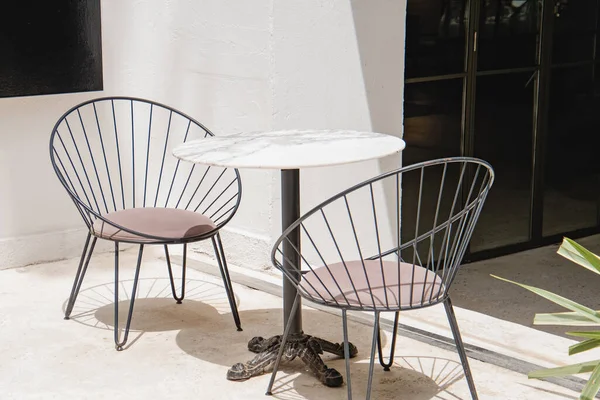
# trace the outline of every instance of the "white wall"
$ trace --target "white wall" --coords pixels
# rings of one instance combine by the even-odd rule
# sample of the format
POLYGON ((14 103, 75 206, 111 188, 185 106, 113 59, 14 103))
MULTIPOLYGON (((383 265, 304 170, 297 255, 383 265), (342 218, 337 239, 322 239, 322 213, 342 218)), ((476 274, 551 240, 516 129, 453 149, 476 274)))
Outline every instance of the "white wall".
MULTIPOLYGON (((404 38, 405 3, 401 1, 336 0, 326 1, 283 0, 275 2, 273 38, 273 129, 308 128, 342 128, 382 132, 401 137, 403 128, 404 38)), ((400 156, 392 156, 384 160, 332 167, 301 170, 301 187, 302 209, 304 213, 327 198, 354 184, 385 171, 400 166, 400 156)), ((277 238, 280 232, 280 213, 275 211, 272 235, 277 238)), ((316 231, 317 242, 329 234, 326 229, 316 231)), ((347 230, 347 237, 341 236, 341 241, 352 243, 351 231, 347 230)), ((393 233, 389 230, 381 234, 390 240, 393 233)), ((280 196, 278 191, 273 194, 278 205, 280 196)), ((370 203, 365 203, 366 210, 370 210, 370 203)), ((370 214, 363 213, 363 217, 370 218, 370 214)))
MULTIPOLYGON (((275 2, 274 12, 273 47, 273 129, 306 128, 341 128, 376 131, 401 136, 402 132, 405 2, 390 0, 331 0, 327 1, 281 0, 275 2)), ((390 157, 383 167, 377 162, 368 162, 352 165, 303 171, 304 206, 309 207, 350 185, 391 166, 398 166, 398 157, 390 157)))
MULTIPOLYGON (((103 0, 102 5, 104 92, 0 99, 0 269, 78 255, 86 234, 82 222, 54 175, 48 158, 48 138, 54 122, 67 108, 87 98, 109 95, 129 95, 153 99, 177 108, 201 121, 218 135, 241 131, 289 128, 341 128, 374 130, 397 135, 402 134, 402 112, 405 2, 394 0, 183 0, 176 2, 153 0, 127 2, 103 0)), ((280 232, 279 205, 279 174, 275 172, 241 170, 244 189, 240 210, 223 235, 230 262, 255 268, 268 268, 270 245, 280 232)), ((397 156, 386 160, 343 167, 322 168, 302 172, 303 210, 357 180, 398 165, 397 156)))

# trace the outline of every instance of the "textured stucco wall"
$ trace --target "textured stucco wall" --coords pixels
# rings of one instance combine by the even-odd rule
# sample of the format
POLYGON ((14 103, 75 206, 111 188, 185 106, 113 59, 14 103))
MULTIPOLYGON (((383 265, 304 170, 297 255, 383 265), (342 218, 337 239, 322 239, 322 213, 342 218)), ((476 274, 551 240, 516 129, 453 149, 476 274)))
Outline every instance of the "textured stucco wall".
MULTIPOLYGON (((275 2, 273 34, 273 129, 308 128, 341 128, 376 131, 401 136, 404 69, 404 34, 405 2, 389 0, 357 0, 353 1, 339 0, 322 1, 283 0, 275 2)), ((304 199, 307 207, 353 183, 369 176, 375 171, 398 165, 398 156, 388 160, 336 167, 306 170, 303 174, 306 187, 304 199)))
MULTIPOLYGON (((2 138, 0 149, 0 269, 78 255, 85 238, 85 230, 79 216, 54 175, 49 161, 48 142, 51 128, 61 114, 73 105, 88 98, 109 95, 129 95, 153 99, 173 106, 193 116, 208 126, 218 135, 243 130, 269 129, 271 112, 269 79, 271 2, 267 0, 242 1, 194 0, 171 2, 149 0, 145 1, 102 1, 103 58, 105 91, 92 93, 0 99, 0 134, 2 138)), ((272 172, 243 171, 244 189, 244 202, 231 227, 230 240, 239 243, 231 247, 247 252, 258 243, 266 243, 271 230, 270 187, 272 183, 272 172)))
MULTIPOLYGON (((0 102, 0 269, 78 255, 85 237, 79 217, 54 175, 48 158, 48 138, 54 122, 69 107, 88 98, 109 95, 129 95, 153 99, 173 106, 193 116, 221 135, 240 131, 289 128, 332 128, 371 129, 397 135, 402 133, 402 105, 405 2, 394 0, 230 0, 134 1, 120 2, 104 0, 102 6, 103 61, 105 88, 104 92, 4 99, 0 102)), ((233 263, 254 268, 267 268, 271 243, 279 233, 279 172, 242 170, 244 193, 240 210, 224 234, 228 256, 233 263)), ((344 167, 321 168, 302 172, 303 210, 351 183, 398 164, 398 157, 344 167)), ((208 251, 208 247, 200 245, 197 250, 208 251)))
MULTIPOLYGON (((273 129, 308 128, 341 128, 376 131, 401 136, 403 124, 404 39, 405 1, 334 0, 326 1, 283 0, 275 2, 273 36, 273 129)), ((352 185, 379 173, 400 166, 400 156, 392 156, 385 159, 332 167, 301 170, 301 185, 302 211, 307 211, 328 197, 352 185)), ((280 234, 280 213, 274 212, 273 237, 280 234)), ((280 198, 279 192, 275 191, 274 196, 277 205, 280 198)), ((363 218, 370 218, 369 213, 363 213, 363 218)), ((390 238, 391 232, 381 232, 390 238)), ((353 241, 348 230, 347 239, 353 241)), ((370 204, 365 203, 365 209, 369 210, 370 204)), ((327 236, 328 232, 322 231, 321 236, 327 236)))

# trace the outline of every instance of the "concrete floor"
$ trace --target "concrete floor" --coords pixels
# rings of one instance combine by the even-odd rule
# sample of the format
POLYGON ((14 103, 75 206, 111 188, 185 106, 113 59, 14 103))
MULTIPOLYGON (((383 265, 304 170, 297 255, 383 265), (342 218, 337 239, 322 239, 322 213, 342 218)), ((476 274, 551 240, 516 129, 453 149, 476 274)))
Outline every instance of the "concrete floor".
MULTIPOLYGON (((256 335, 267 336, 281 333, 281 297, 235 284, 244 332, 236 332, 220 278, 190 268, 187 281, 188 296, 182 305, 177 305, 170 297, 166 267, 156 254, 148 253, 144 261, 128 349, 122 352, 115 351, 113 341, 113 259, 111 254, 95 255, 70 321, 63 320, 62 314, 77 265, 76 259, 0 271, 0 399, 263 399, 269 376, 265 375, 243 382, 232 382, 225 379, 226 370, 236 362, 248 360, 253 356, 246 349, 247 341, 256 335)), ((470 399, 468 389, 456 353, 404 337, 399 337, 396 364, 389 373, 375 368, 373 399, 417 400, 436 399, 470 399)), ((529 379, 524 375, 472 359, 471 366, 481 399, 577 399, 577 393, 551 383, 529 379)), ((300 362, 292 362, 278 375, 273 396, 279 399, 343 399, 346 395, 345 387, 334 389, 324 387, 302 368, 300 362)), ((555 336, 510 322, 498 320, 467 309, 457 308, 457 315, 465 338, 474 343, 484 338, 499 342, 502 335, 526 336, 537 331, 551 343, 555 336)), ((359 354, 352 362, 352 381, 356 399, 364 398, 372 328, 362 323, 350 322, 350 339, 359 347, 359 354)), ((342 337, 341 322, 338 316, 304 306, 304 331, 338 342, 342 337)), ((444 335, 445 317, 440 320, 441 305, 406 316, 403 322, 433 328, 444 335)), ((122 254, 121 291, 129 294, 136 253, 128 250, 122 254)), ((326 356, 324 362, 344 373, 344 360, 326 356)), ((265 282, 279 283, 278 277, 261 275, 265 282)), ((255 278, 260 274, 230 267, 234 273, 248 273, 255 278)), ((121 302, 121 313, 124 318, 127 304, 126 299, 121 302)), ((389 332, 385 343, 391 343, 389 332)))
MULTIPOLYGON (((600 276, 595 274, 557 254, 558 244, 501 257, 464 265, 452 287, 452 297, 455 305, 552 334, 564 336, 565 327, 545 326, 533 326, 533 315, 537 313, 568 311, 516 285, 501 282, 490 276, 492 274, 518 282, 542 288, 571 299, 594 309, 600 309, 600 300, 597 289, 600 282, 600 276)), ((593 252, 600 254, 600 234, 575 240, 593 252)))

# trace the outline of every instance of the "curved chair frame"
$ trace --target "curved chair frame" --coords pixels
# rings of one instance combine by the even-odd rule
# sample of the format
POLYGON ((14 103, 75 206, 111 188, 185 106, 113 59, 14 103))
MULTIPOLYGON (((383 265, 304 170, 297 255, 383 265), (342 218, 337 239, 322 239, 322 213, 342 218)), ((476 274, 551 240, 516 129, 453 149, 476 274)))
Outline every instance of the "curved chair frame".
MULTIPOLYGON (((388 371, 393 362, 400 311, 422 308, 444 303, 450 325, 473 399, 478 398, 449 294, 450 288, 459 268, 488 193, 494 181, 494 171, 488 162, 469 157, 455 157, 422 162, 385 173, 358 184, 326 200, 306 213, 283 232, 274 245, 271 256, 273 264, 298 290, 292 313, 296 311, 300 297, 321 305, 342 309, 348 395, 352 399, 349 362, 350 354, 347 329, 347 310, 374 311, 374 327, 367 394, 370 399, 375 352, 377 348, 381 365, 388 371), (385 216, 386 222, 396 225, 395 242, 390 248, 383 248, 381 215, 377 214, 377 204, 374 184, 387 182, 388 191, 394 192, 395 213, 385 216), (371 204, 367 207, 361 202, 361 214, 371 214, 367 220, 376 236, 372 244, 376 254, 369 257, 364 238, 360 241, 360 216, 353 215, 349 197, 365 189, 371 204), (395 312, 395 320, 388 363, 383 358, 379 326, 380 312, 395 312), (416 211, 414 233, 405 241, 401 229, 401 209, 416 211), (340 229, 340 219, 328 217, 325 211, 335 209, 348 217, 345 227, 340 229), (426 215, 427 187, 434 187, 436 197, 430 205, 432 212, 426 215), (438 171, 439 184, 426 183, 426 171, 438 171), (288 236, 304 234, 302 250, 295 247, 288 236), (458 178, 455 186, 448 183, 451 172, 458 168, 458 178), (326 241, 334 248, 333 255, 326 255, 326 246, 318 245, 326 241), (418 187, 418 192, 404 188, 404 180, 418 187), (336 232, 350 233, 352 239, 340 240, 336 232), (321 222, 324 229, 311 229, 310 222, 321 222), (287 270, 281 261, 283 257, 296 268, 287 270), (311 262, 304 248, 311 248, 315 262, 311 262), (300 266, 293 265, 294 258, 299 260, 300 266), (413 208, 409 203, 411 199, 417 201, 413 208), (284 251, 290 252, 295 256, 285 255, 284 251), (358 260, 349 255, 359 255, 358 260)), ((285 330, 280 350, 267 391, 270 395, 289 330, 289 323, 285 330)))
POLYGON ((65 319, 69 319, 98 238, 113 241, 115 253, 115 316, 114 337, 117 350, 122 350, 127 340, 132 317, 144 245, 157 244, 164 246, 172 294, 177 303, 181 303, 185 295, 187 244, 204 240, 211 239, 236 326, 241 331, 241 324, 219 230, 233 218, 239 207, 242 191, 240 174, 237 169, 206 167, 185 163, 171 156, 169 148, 194 139, 206 138, 214 135, 208 128, 189 116, 163 104, 141 98, 118 96, 98 98, 83 102, 66 111, 53 127, 50 139, 50 157, 53 168, 88 228, 88 233, 65 313, 65 319), (138 208, 168 208, 197 213, 201 206, 204 210, 199 214, 212 213, 209 217, 212 224, 192 234, 175 237, 147 233, 112 221, 108 216, 115 212, 138 208), (118 311, 119 295, 119 243, 139 244, 139 250, 127 321, 122 341, 119 337, 118 311), (181 292, 177 294, 167 245, 183 244, 183 256, 181 292), (101 235, 95 224, 122 234, 117 236, 101 235), (210 177, 212 170, 222 171, 215 177, 210 177), (160 169, 154 168, 156 162, 160 162, 160 169), (157 152, 158 158, 150 157, 157 152))

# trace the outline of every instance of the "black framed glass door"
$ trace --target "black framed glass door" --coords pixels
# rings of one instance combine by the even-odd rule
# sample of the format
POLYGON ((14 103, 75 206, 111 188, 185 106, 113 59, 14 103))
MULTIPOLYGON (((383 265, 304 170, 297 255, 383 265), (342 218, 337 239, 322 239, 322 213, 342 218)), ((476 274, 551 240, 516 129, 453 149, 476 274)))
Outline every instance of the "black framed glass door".
POLYGON ((493 166, 496 173, 496 180, 471 241, 470 251, 475 252, 528 242, 533 238, 531 229, 533 188, 533 144, 536 131, 538 71, 541 53, 540 49, 541 11, 538 0, 479 0, 475 70, 473 74, 476 90, 469 106, 473 113, 474 125, 471 133, 472 143, 470 155, 489 161, 493 166))
POLYGON ((599 9, 597 0, 575 3, 569 0, 444 0, 436 2, 408 0, 405 87, 405 165, 442 156, 467 155, 488 160, 494 167, 497 177, 473 237, 467 258, 477 259, 537 246, 569 233, 573 237, 598 231, 599 221, 600 167, 592 164, 600 130, 600 88, 597 77, 600 68, 596 63, 596 54, 600 46, 597 39, 599 9))
POLYGON ((552 237, 570 231, 594 229, 598 224, 598 203, 600 184, 600 165, 597 159, 597 150, 600 143, 600 98, 595 90, 598 70, 596 66, 598 20, 599 12, 597 0, 577 1, 562 1, 556 8, 552 22, 552 40, 549 73, 548 119, 544 173, 543 210, 543 235, 552 237))
POLYGON ((431 4, 417 0, 408 0, 406 56, 405 72, 404 139, 411 151, 402 154, 405 165, 434 158, 460 155, 463 132, 463 107, 466 72, 466 43, 469 7, 469 0, 453 0, 452 2, 431 4))

